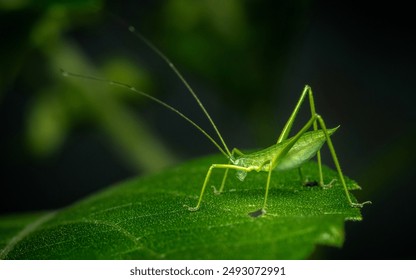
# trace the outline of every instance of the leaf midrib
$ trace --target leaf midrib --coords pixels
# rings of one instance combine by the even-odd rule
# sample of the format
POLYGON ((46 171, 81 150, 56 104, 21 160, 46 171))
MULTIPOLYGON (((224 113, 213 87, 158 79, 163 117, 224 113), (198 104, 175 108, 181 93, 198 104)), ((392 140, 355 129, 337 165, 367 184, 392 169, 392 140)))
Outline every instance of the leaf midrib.
POLYGON ((17 244, 26 237, 30 234, 35 231, 42 225, 54 217, 58 212, 59 211, 54 211, 47 213, 26 226, 20 231, 12 238, 10 240, 3 249, 0 253, 0 260, 5 258, 8 254, 15 246, 17 244))

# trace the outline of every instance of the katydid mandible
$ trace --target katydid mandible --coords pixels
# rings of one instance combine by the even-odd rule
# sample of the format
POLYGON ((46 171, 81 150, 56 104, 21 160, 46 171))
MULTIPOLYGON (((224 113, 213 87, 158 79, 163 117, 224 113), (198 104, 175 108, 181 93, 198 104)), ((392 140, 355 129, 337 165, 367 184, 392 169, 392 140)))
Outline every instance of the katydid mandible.
POLYGON ((265 189, 264 199, 260 209, 248 214, 255 217, 266 213, 267 201, 272 172, 274 170, 282 171, 301 167, 306 161, 317 155, 319 178, 318 185, 325 188, 331 185, 332 181, 327 185, 324 184, 320 151, 325 141, 328 146, 347 200, 351 207, 359 207, 372 202, 357 203, 353 202, 347 188, 335 149, 331 140, 331 136, 339 127, 328 129, 322 117, 316 112, 314 99, 311 87, 306 84, 297 103, 275 144, 257 152, 246 154, 235 148, 230 151, 216 125, 208 112, 193 89, 169 58, 146 38, 135 30, 134 26, 129 26, 128 30, 142 41, 164 61, 181 81, 192 96, 212 126, 220 142, 217 141, 197 124, 177 109, 162 101, 125 83, 89 76, 72 73, 61 70, 63 75, 108 83, 115 86, 126 88, 155 102, 174 112, 187 121, 211 141, 228 160, 228 164, 212 164, 208 170, 203 183, 197 203, 194 207, 183 205, 190 211, 197 211, 201 206, 204 194, 212 173, 214 169, 225 169, 220 189, 214 191, 218 194, 223 192, 229 169, 236 170, 236 177, 243 182, 248 172, 252 171, 268 173, 265 189), (292 126, 301 107, 307 98, 309 102, 311 116, 305 125, 293 136, 289 138, 292 126))

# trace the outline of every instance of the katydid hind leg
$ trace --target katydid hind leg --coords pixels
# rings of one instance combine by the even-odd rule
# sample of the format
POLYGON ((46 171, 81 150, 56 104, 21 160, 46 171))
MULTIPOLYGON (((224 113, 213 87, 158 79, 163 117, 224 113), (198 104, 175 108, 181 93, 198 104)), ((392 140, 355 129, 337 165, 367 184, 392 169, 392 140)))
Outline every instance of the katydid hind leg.
MULTIPOLYGON (((301 107, 307 96, 309 98, 309 102, 311 117, 314 117, 316 114, 316 109, 312 89, 309 85, 306 85, 303 90, 299 99, 292 113, 284 127, 277 141, 277 143, 287 139, 291 130, 292 126, 301 107)), ((318 170, 320 178, 319 179, 319 183, 323 186, 322 164, 320 151, 318 151, 317 154, 318 170)), ((319 128, 316 120, 313 123, 313 128, 315 131, 319 128)))
MULTIPOLYGON (((351 196, 346 185, 345 179, 343 173, 341 169, 337 155, 330 136, 328 132, 324 121, 322 117, 318 115, 317 117, 319 124, 325 135, 326 139, 332 158, 337 170, 339 178, 344 189, 347 199, 349 203, 352 207, 362 207, 366 204, 371 204, 371 201, 366 201, 362 203, 356 203, 352 201, 351 196)), ((322 176, 322 172, 320 168, 321 175, 320 173, 320 176, 322 176)), ((332 180, 330 184, 333 182, 332 180)))
MULTIPOLYGON (((372 202, 368 201, 361 203, 354 203, 352 200, 346 185, 344 177, 333 145, 327 129, 324 121, 322 117, 315 112, 312 92, 310 90, 310 95, 311 109, 314 113, 311 118, 308 122, 292 139, 293 142, 297 141, 298 138, 308 129, 313 126, 314 130, 317 130, 317 122, 319 122, 319 125, 324 133, 328 146, 339 176, 339 178, 344 189, 347 199, 349 203, 352 207, 361 207, 365 204, 369 204, 372 202)), ((318 160, 318 165, 320 180, 319 185, 325 188, 329 186, 324 184, 323 179, 322 165, 321 160, 320 153, 318 150, 317 154, 318 160)), ((329 184, 330 186, 333 182, 333 179, 329 184)), ((291 148, 291 145, 286 146, 291 148)))
MULTIPOLYGON (((310 86, 306 85, 303 90, 299 99, 293 111, 285 125, 277 141, 277 143, 279 143, 287 139, 291 130, 293 124, 304 101, 307 96, 309 97, 311 116, 314 116, 316 112, 315 111, 315 107, 312 90, 310 86)), ((316 125, 314 125, 314 129, 316 130, 316 125)))
POLYGON ((267 180, 265 192, 264 200, 262 208, 256 211, 249 213, 250 216, 255 217, 260 216, 259 212, 263 214, 267 212, 266 211, 268 195, 270 185, 271 177, 272 172, 276 165, 278 164, 280 157, 286 155, 287 153, 304 133, 312 126, 315 121, 317 117, 316 113, 314 116, 312 116, 309 120, 297 134, 293 137, 292 137, 290 141, 280 153, 276 155, 270 161, 266 161, 262 164, 269 164, 269 167, 267 180))

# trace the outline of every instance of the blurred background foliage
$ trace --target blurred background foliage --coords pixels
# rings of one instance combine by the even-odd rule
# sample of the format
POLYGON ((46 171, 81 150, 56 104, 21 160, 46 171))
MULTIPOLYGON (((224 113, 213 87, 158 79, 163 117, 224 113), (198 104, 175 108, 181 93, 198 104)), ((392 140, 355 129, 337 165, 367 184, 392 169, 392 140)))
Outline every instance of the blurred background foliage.
MULTIPOLYGON (((128 31, 124 22, 133 25, 171 58, 197 92, 213 117, 228 144, 242 149, 269 146, 275 142, 305 84, 310 84, 314 90, 317 109, 325 118, 329 126, 342 125, 333 139, 345 173, 359 182, 364 190, 357 195, 362 200, 373 199, 374 205, 363 209, 364 223, 347 223, 347 242, 342 250, 328 249, 315 257, 350 258, 414 258, 414 253, 403 249, 414 237, 413 218, 415 143, 416 138, 413 82, 415 75, 415 45, 409 8, 398 3, 393 6, 364 8, 353 4, 306 0, 300 1, 175 0, 159 1, 54 1, 0 0, 0 91, 2 182, 0 213, 44 210, 63 207, 97 190, 130 177, 157 171, 194 157, 217 152, 207 140, 186 123, 163 108, 125 90, 86 80, 66 78, 61 75, 60 68, 72 72, 102 77, 127 83, 172 104, 212 133, 208 124, 197 106, 178 79, 163 62, 128 31)), ((295 128, 301 126, 309 116, 306 105, 295 128)), ((326 162, 332 164, 328 156, 326 162)))

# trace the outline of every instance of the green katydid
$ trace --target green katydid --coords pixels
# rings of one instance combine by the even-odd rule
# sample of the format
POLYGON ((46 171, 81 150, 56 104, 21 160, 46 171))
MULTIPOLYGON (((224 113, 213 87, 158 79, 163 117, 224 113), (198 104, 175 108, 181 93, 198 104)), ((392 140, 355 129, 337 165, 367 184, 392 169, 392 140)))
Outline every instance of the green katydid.
POLYGON ((309 160, 316 155, 318 163, 319 179, 318 186, 327 187, 331 185, 332 181, 327 185, 324 184, 320 151, 323 144, 327 142, 333 161, 337 170, 339 179, 345 192, 346 198, 352 207, 361 207, 372 202, 357 203, 353 202, 350 195, 330 136, 339 128, 327 129, 323 118, 316 113, 314 99, 311 87, 306 85, 293 111, 274 145, 256 152, 246 154, 235 148, 231 152, 225 142, 215 123, 195 92, 176 67, 167 56, 163 53, 146 38, 136 31, 132 25, 128 30, 142 41, 162 59, 163 59, 185 86, 211 124, 219 139, 219 143, 196 123, 177 109, 162 101, 125 83, 89 76, 72 73, 61 70, 63 75, 75 77, 102 82, 106 82, 112 85, 122 87, 148 98, 174 112, 184 119, 206 136, 228 160, 228 164, 212 164, 209 168, 204 180, 197 203, 194 207, 183 205, 190 211, 196 211, 200 208, 204 194, 212 173, 213 169, 226 169, 218 192, 214 186, 214 191, 217 195, 223 192, 229 169, 236 170, 237 179, 243 181, 249 171, 268 172, 263 203, 260 209, 248 214, 253 217, 260 216, 266 212, 268 193, 273 170, 283 171, 288 169, 301 168, 302 164, 309 160), (289 138, 292 126, 303 103, 308 97, 309 101, 311 116, 307 123, 293 136, 289 138))

